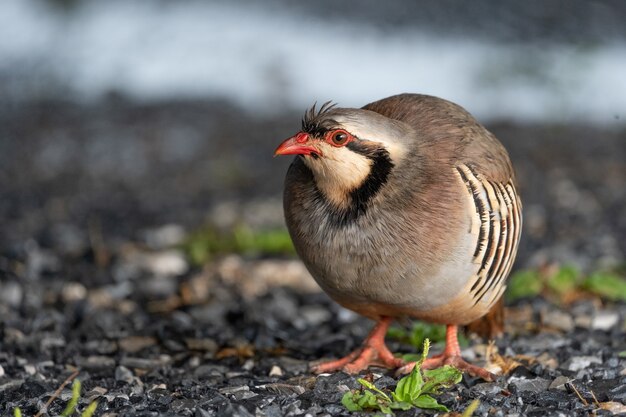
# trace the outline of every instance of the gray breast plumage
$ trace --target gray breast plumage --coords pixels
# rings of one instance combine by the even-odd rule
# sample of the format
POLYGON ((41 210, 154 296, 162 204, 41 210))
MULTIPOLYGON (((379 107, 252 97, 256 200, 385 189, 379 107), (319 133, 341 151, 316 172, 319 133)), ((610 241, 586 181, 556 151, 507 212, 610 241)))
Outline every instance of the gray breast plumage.
POLYGON ((504 282, 514 260, 521 227, 520 205, 512 183, 501 184, 487 181, 465 165, 450 167, 450 175, 445 177, 445 182, 456 181, 458 186, 446 186, 437 191, 415 193, 412 204, 400 203, 386 190, 393 189, 393 183, 371 201, 366 212, 349 222, 341 222, 340 211, 328 203, 316 188, 313 175, 301 161, 295 160, 287 175, 284 199, 287 226, 299 255, 321 288, 339 303, 367 316, 375 316, 379 310, 433 321, 466 323, 485 314, 505 289, 504 282), (451 189, 451 195, 441 194, 451 189), (414 210, 417 205, 423 210, 414 210))

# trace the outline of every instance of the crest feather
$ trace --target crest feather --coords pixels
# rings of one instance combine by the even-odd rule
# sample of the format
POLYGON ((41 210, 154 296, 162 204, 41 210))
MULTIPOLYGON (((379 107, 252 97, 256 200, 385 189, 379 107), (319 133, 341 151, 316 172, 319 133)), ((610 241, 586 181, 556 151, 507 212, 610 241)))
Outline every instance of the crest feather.
POLYGON ((323 130, 319 123, 322 116, 323 116, 331 110, 337 105, 331 101, 326 101, 328 102, 323 103, 319 110, 316 109, 317 103, 314 103, 312 107, 306 111, 302 120, 302 131, 312 134, 320 133, 323 130))

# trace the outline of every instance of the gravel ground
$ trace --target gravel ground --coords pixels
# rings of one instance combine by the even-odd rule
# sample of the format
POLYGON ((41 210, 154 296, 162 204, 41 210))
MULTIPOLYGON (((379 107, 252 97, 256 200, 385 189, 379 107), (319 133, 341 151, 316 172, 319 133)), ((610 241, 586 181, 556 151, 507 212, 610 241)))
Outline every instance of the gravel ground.
MULTIPOLYGON (((66 103, 31 103, 0 108, 0 415, 9 415, 17 405, 27 417, 36 414, 67 377, 77 374, 84 387, 79 409, 98 399, 97 415, 142 416, 164 415, 219 416, 346 415, 340 401, 344 391, 357 387, 356 378, 341 373, 316 377, 305 372, 309 360, 346 354, 366 336, 370 323, 331 303, 315 286, 297 260, 230 255, 217 257, 202 268, 192 266, 176 247, 186 233, 208 222, 224 229, 242 220, 256 227, 281 225, 280 190, 287 161, 270 158, 277 141, 298 129, 299 114, 261 121, 221 102, 186 102, 137 105, 116 98, 90 107, 66 103)), ((475 415, 506 416, 608 415, 626 413, 626 306, 583 297, 569 305, 556 305, 542 299, 522 300, 508 307, 507 335, 495 344, 508 365, 514 360, 522 364, 492 384, 468 378, 437 398, 453 411, 463 411, 475 397, 482 401, 475 415)), ((570 262, 585 270, 623 264, 626 243, 626 133, 582 126, 520 126, 503 123, 490 126, 509 148, 518 172, 525 204, 526 220, 518 267, 570 262)), ((478 362, 485 361, 486 343, 473 338, 463 355, 478 362)), ((70 396, 69 385, 48 408, 48 415, 59 415, 70 396)), ((392 387, 397 381, 382 370, 373 370, 377 386, 392 387)), ((412 352, 414 347, 392 342, 393 351, 412 352)), ((398 415, 431 415, 435 413, 414 409, 398 415)), ((492 354, 486 362, 491 366, 504 365, 492 354)))

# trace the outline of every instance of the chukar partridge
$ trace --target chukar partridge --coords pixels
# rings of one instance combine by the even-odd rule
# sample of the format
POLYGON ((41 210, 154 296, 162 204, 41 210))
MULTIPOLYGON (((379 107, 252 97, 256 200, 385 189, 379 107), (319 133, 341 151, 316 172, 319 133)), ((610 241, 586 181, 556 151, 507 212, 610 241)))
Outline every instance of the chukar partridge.
POLYGON ((304 115, 301 131, 283 142, 275 151, 275 155, 297 155, 287 173, 284 192, 284 207, 287 226, 298 254, 321 288, 339 304, 377 322, 361 348, 341 359, 313 366, 316 373, 340 370, 355 374, 373 364, 408 371, 414 366, 393 356, 385 344, 384 337, 390 323, 394 318, 407 317, 447 325, 446 347, 442 354, 425 360, 423 368, 435 368, 447 363, 488 380, 494 378, 491 373, 462 359, 457 338, 457 328, 485 315, 504 293, 506 280, 515 259, 522 226, 522 208, 510 159, 503 145, 464 109, 448 101, 427 95, 401 94, 368 104, 360 109, 339 107, 326 103, 317 111, 314 106, 304 115))

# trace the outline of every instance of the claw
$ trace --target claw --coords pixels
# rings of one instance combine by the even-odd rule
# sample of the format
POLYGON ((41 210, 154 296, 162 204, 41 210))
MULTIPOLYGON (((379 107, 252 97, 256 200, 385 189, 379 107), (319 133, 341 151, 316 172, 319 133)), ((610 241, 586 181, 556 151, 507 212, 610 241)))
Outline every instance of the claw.
POLYGON ((404 360, 394 357, 385 344, 384 339, 387 330, 392 320, 391 318, 385 317, 379 321, 363 344, 363 346, 345 357, 337 360, 321 363, 310 367, 311 372, 316 374, 337 371, 343 371, 350 374, 356 374, 366 369, 370 366, 380 366, 394 369, 404 365, 404 360))

